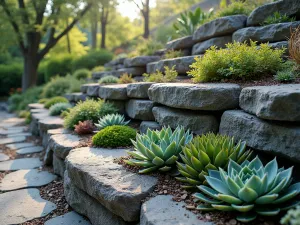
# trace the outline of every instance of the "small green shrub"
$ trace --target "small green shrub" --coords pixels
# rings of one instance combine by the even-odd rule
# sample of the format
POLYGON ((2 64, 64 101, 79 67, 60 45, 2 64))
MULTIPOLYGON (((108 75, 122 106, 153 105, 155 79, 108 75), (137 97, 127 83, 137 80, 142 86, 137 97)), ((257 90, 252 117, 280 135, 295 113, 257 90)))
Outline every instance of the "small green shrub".
POLYGON ((87 69, 79 69, 77 70, 73 73, 73 75, 74 77, 79 80, 82 79, 86 79, 90 77, 91 75, 90 71, 87 69))
POLYGON ((288 70, 277 71, 276 75, 274 77, 275 80, 281 82, 291 82, 295 80, 295 77, 293 71, 290 69, 286 69, 288 70))
POLYGON ((272 16, 267 17, 263 23, 260 25, 267 25, 279 23, 290 22, 294 22, 296 20, 295 17, 290 17, 285 14, 280 14, 279 12, 275 12, 272 16))
POLYGON ((81 121, 91 120, 94 124, 95 123, 99 120, 98 119, 108 114, 115 113, 117 112, 117 110, 112 104, 99 100, 87 99, 89 100, 87 100, 83 102, 78 102, 76 106, 70 109, 69 113, 65 116, 64 124, 65 128, 70 129, 74 129, 75 124, 76 125, 81 121))
POLYGON ((21 94, 14 94, 10 96, 8 100, 8 106, 9 104, 8 110, 12 112, 17 110, 20 103, 22 102, 23 98, 21 94))
POLYGON ((48 109, 52 106, 58 103, 67 103, 69 102, 66 98, 59 96, 55 96, 57 97, 53 97, 48 100, 44 105, 44 107, 48 109))
POLYGON ((133 83, 136 82, 132 77, 132 75, 127 73, 125 73, 119 78, 118 83, 123 84, 133 83))
POLYGON ((165 83, 175 81, 178 75, 177 71, 175 69, 175 65, 171 68, 170 68, 167 66, 164 67, 165 71, 164 74, 160 71, 158 70, 154 73, 149 74, 145 73, 143 74, 145 83, 146 82, 150 82, 165 83))
POLYGON ((69 103, 61 102, 57 103, 56 103, 50 107, 49 111, 49 115, 53 116, 57 116, 59 115, 63 112, 71 108, 73 106, 69 103))
POLYGON ((295 207, 297 208, 291 209, 286 213, 286 215, 281 219, 280 223, 284 225, 300 225, 300 206, 295 207))
POLYGON ((90 71, 95 72, 99 72, 106 71, 106 68, 103 66, 97 66, 91 69, 93 70, 90 71))
POLYGON ((126 126, 118 125, 113 125, 115 126, 110 126, 103 129, 93 136, 92 141, 93 145, 100 147, 110 148, 123 147, 132 146, 131 139, 135 139, 136 135, 136 130, 130 127, 126 126))
POLYGON ((119 78, 115 77, 116 76, 108 75, 110 76, 106 76, 102 78, 99 80, 99 84, 110 84, 117 83, 119 82, 119 78))
POLYGON ((19 117, 21 118, 25 118, 25 122, 26 124, 30 124, 31 120, 31 115, 30 111, 25 110, 21 110, 18 114, 19 117))
POLYGON ((179 50, 170 50, 166 52, 163 57, 165 59, 169 59, 176 58, 184 56, 183 52, 179 50))
POLYGON ((125 121, 125 119, 124 115, 116 114, 109 114, 101 118, 100 119, 98 122, 99 123, 94 125, 100 130, 101 129, 103 129, 109 126, 116 125, 123 125, 123 126, 127 125, 130 121, 125 121))
POLYGON ((38 103, 43 104, 44 104, 50 99, 46 98, 41 98, 43 99, 39 99, 38 102, 38 103))
POLYGON ((0 64, 0 81, 1 79, 0 86, 0 96, 8 96, 11 88, 17 88, 21 87, 22 81, 23 65, 20 63, 18 63, 14 62, 16 63, 6 64, 8 65, 2 64, 0 64))
POLYGON ((195 58, 196 61, 190 66, 192 70, 187 73, 193 77, 194 82, 218 81, 224 79, 258 79, 264 76, 273 74, 282 68, 283 63, 282 56, 284 52, 284 49, 273 49, 267 44, 261 44, 259 49, 257 48, 256 43, 251 41, 250 45, 243 43, 234 42, 226 45, 227 49, 218 49, 214 46, 210 48, 202 58, 195 58))
POLYGON ((232 3, 227 6, 219 11, 220 12, 217 12, 215 17, 214 18, 224 17, 227 16, 238 15, 242 14, 245 15, 249 15, 255 7, 253 4, 236 0, 237 1, 232 1, 232 3))

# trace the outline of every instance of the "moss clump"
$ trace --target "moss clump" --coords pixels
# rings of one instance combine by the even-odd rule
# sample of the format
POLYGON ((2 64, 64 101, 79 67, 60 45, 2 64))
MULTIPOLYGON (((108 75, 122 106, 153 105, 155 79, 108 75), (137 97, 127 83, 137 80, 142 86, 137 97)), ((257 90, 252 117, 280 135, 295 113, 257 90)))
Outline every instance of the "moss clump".
POLYGON ((112 148, 121 147, 132 146, 131 139, 135 139, 136 135, 136 130, 130 127, 126 126, 118 125, 113 125, 115 126, 110 126, 103 129, 93 136, 92 141, 93 145, 100 147, 112 148))

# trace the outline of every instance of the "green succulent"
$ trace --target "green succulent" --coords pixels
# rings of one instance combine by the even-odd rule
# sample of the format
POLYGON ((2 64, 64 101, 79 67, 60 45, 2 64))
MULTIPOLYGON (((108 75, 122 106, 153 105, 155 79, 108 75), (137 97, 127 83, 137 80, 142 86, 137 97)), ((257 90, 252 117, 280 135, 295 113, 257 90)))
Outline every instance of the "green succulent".
POLYGON ((286 225, 300 225, 300 206, 298 206, 294 209, 290 209, 286 214, 281 220, 280 223, 286 225))
POLYGON ((292 201, 292 199, 300 193, 300 182, 295 184, 291 185, 292 179, 292 173, 293 167, 287 169, 279 168, 277 163, 276 158, 264 166, 258 157, 249 162, 248 159, 240 165, 232 160, 229 161, 227 173, 220 167, 219 171, 213 170, 209 170, 209 175, 205 177, 210 187, 203 185, 197 187, 205 194, 199 193, 194 194, 195 198, 208 204, 198 205, 197 209, 204 211, 216 210, 227 211, 236 211, 242 213, 237 216, 237 220, 243 222, 248 222, 254 220, 257 216, 257 214, 265 216, 274 216, 283 210, 287 210, 298 205, 300 201, 292 201))
POLYGON ((169 126, 168 128, 164 127, 161 131, 156 131, 148 129, 146 134, 137 134, 136 141, 131 140, 135 148, 135 151, 127 151, 128 154, 134 158, 126 161, 127 164, 136 166, 140 166, 146 168, 140 170, 139 173, 146 173, 154 171, 159 170, 163 172, 170 171, 175 164, 181 151, 182 151, 182 147, 189 143, 193 137, 190 131, 185 132, 184 127, 177 127, 173 132, 169 126))
POLYGON ((222 135, 217 135, 210 133, 205 135, 199 136, 193 139, 193 140, 190 144, 183 148, 182 154, 180 154, 183 163, 177 162, 177 166, 180 173, 183 177, 177 177, 176 179, 189 184, 184 186, 186 188, 193 188, 197 185, 203 184, 207 184, 205 179, 205 175, 208 175, 208 170, 218 170, 219 167, 223 168, 227 168, 228 163, 230 159, 240 164, 241 163, 250 158, 252 151, 246 151, 246 142, 239 141, 235 146, 235 139, 228 136, 222 135))
POLYGON ((124 115, 116 114, 109 114, 101 118, 98 122, 98 124, 95 124, 98 129, 102 129, 109 126, 116 125, 126 125, 131 121, 125 121, 124 115))

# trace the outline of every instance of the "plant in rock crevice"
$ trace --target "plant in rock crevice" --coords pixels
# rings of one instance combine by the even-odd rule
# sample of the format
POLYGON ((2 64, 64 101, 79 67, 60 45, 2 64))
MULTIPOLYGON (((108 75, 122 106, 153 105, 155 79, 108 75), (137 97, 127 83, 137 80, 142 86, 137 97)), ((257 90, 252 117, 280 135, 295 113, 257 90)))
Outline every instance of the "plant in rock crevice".
POLYGON ((184 147, 182 152, 180 155, 183 163, 177 162, 178 169, 183 177, 177 177, 176 179, 186 183, 185 188, 194 188, 198 185, 203 184, 207 184, 205 177, 208 173, 208 170, 218 170, 218 168, 226 169, 230 159, 240 164, 251 157, 252 151, 246 149, 246 142, 239 141, 236 145, 234 139, 228 136, 222 135, 216 135, 212 133, 196 137, 195 137, 191 143, 184 147))
POLYGON ((275 216, 281 211, 287 210, 294 207, 300 203, 300 201, 293 200, 300 192, 300 183, 291 184, 292 182, 292 174, 293 166, 287 169, 279 168, 277 163, 276 158, 271 161, 264 166, 258 157, 250 161, 247 160, 240 165, 232 160, 229 161, 227 172, 220 167, 218 171, 214 170, 209 170, 209 175, 205 176, 206 180, 210 187, 203 185, 198 186, 198 187, 202 193, 195 193, 195 198, 206 203, 198 205, 197 209, 203 211, 219 210, 224 211, 235 211, 239 213, 236 218, 239 221, 244 222, 248 222, 256 219, 257 215, 268 216, 275 216))
POLYGON ((189 143, 192 140, 193 136, 189 131, 184 132, 184 127, 177 127, 173 132, 169 126, 168 128, 164 127, 161 131, 156 131, 148 129, 146 134, 137 134, 136 141, 131 140, 136 150, 132 151, 126 151, 133 158, 125 161, 127 164, 135 166, 143 167, 143 169, 139 170, 139 173, 148 173, 153 171, 158 170, 163 172, 170 171, 175 164, 181 151, 182 151, 182 147, 189 143))

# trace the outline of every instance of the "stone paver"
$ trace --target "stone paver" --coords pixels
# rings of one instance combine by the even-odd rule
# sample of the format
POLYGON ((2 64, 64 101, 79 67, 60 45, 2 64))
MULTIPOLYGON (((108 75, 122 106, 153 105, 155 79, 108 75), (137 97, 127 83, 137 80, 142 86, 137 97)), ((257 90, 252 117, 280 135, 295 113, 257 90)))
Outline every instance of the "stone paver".
POLYGON ((0 139, 0 144, 6 144, 15 143, 22 142, 26 140, 26 137, 24 136, 15 136, 17 137, 4 138, 0 139))
POLYGON ((0 171, 12 171, 24 169, 31 169, 36 168, 42 166, 42 162, 38 159, 40 158, 21 158, 23 159, 18 159, 1 162, 0 163, 0 171))
POLYGON ((44 200, 40 197, 39 190, 37 189, 25 189, 23 190, 14 191, 0 194, 0 224, 2 225, 17 224, 21 223, 37 218, 45 216, 51 212, 56 209, 56 205, 48 201, 44 200))
POLYGON ((9 156, 8 156, 4 154, 0 153, 0 163, 1 161, 5 161, 9 160, 9 156))
POLYGON ((23 148, 36 146, 35 145, 34 143, 15 143, 13 144, 8 144, 5 146, 13 150, 17 150, 23 148))
POLYGON ((7 136, 8 138, 22 136, 28 137, 26 136, 31 136, 32 134, 28 132, 20 132, 22 133, 18 133, 8 134, 7 136))
POLYGON ((21 126, 17 127, 11 127, 6 129, 0 128, 0 135, 5 135, 14 134, 18 133, 23 132, 25 127, 21 126))
POLYGON ((92 224, 76 212, 72 211, 73 212, 70 212, 61 216, 56 217, 47 221, 46 221, 45 225, 90 225, 92 224))
POLYGON ((41 146, 36 146, 32 147, 28 147, 20 149, 16 151, 18 155, 19 154, 28 154, 41 152, 45 149, 41 146))
POLYGON ((32 169, 30 170, 21 170, 7 174, 2 180, 0 186, 0 191, 10 191, 25 188, 30 188, 43 186, 51 182, 56 179, 56 176, 52 174, 47 171, 40 171, 37 169, 32 169))

